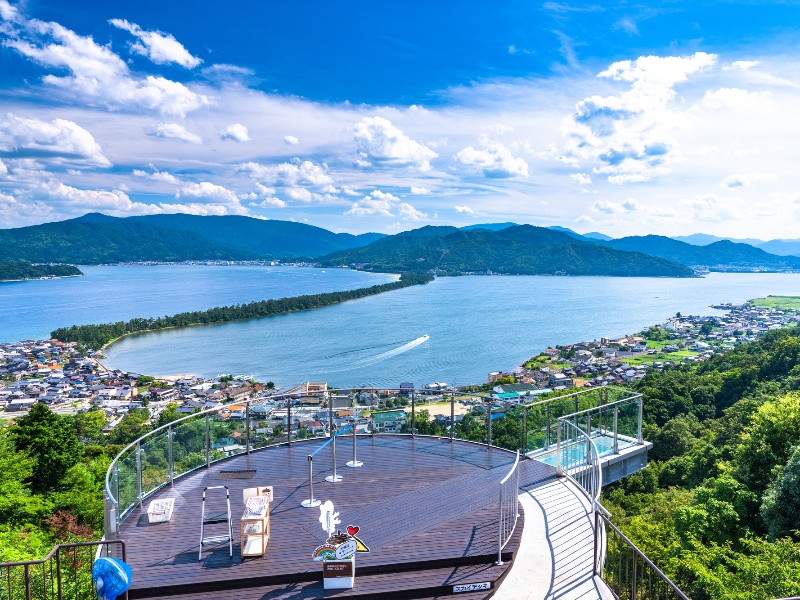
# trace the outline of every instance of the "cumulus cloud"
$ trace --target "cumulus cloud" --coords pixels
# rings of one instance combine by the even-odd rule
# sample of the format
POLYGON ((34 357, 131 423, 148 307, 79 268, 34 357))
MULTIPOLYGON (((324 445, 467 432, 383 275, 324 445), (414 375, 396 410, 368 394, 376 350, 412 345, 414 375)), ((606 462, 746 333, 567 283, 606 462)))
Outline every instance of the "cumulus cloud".
POLYGON ((511 151, 498 141, 491 140, 485 136, 480 137, 480 149, 476 149, 469 145, 457 153, 455 157, 458 162, 466 166, 472 167, 482 172, 485 177, 494 178, 508 178, 516 176, 529 177, 528 164, 524 159, 514 156, 511 151))
POLYGON ((430 161, 438 156, 433 150, 407 136, 387 119, 380 117, 366 117, 354 126, 354 136, 357 146, 357 151, 360 157, 356 162, 358 166, 366 167, 371 165, 414 168, 424 171, 432 169, 430 161))
POLYGON ((627 90, 619 94, 606 97, 592 96, 580 101, 563 128, 569 137, 566 154, 566 159, 594 161, 598 164, 592 171, 605 175, 611 183, 647 181, 656 176, 670 171, 669 165, 680 157, 680 152, 672 131, 683 119, 671 106, 676 94, 674 86, 685 81, 692 75, 712 67, 717 61, 716 55, 699 52, 687 57, 671 57, 643 56, 634 61, 629 60, 612 63, 609 68, 599 73, 598 77, 631 84, 627 90))
POLYGON ((706 92, 700 104, 703 108, 716 109, 727 109, 757 111, 764 111, 771 108, 771 91, 757 92, 751 92, 743 89, 735 88, 723 88, 715 91, 710 90, 706 92))
POLYGON ((105 212, 131 214, 146 214, 159 211, 158 207, 132 201, 126 193, 120 190, 103 190, 81 189, 67 185, 55 179, 51 179, 41 184, 38 191, 52 201, 74 211, 79 210, 101 210, 105 212))
POLYGON ((768 172, 751 172, 747 173, 739 173, 728 176, 721 182, 720 186, 730 189, 742 187, 748 187, 756 183, 766 182, 770 182, 778 180, 777 174, 768 172))
POLYGON ((173 184, 178 184, 179 180, 174 176, 167 172, 154 169, 151 173, 140 169, 134 169, 131 173, 135 176, 149 179, 155 181, 163 182, 173 184))
POLYGON ((8 169, 4 162, 1 159, 0 162, 0 175, 5 175, 8 173, 8 169))
POLYGON ((183 187, 176 193, 176 197, 190 197, 221 201, 233 204, 238 204, 239 200, 235 193, 222 186, 210 182, 204 181, 197 183, 190 183, 183 187))
POLYGON ((23 118, 9 113, 0 122, 0 156, 16 158, 50 159, 56 162, 75 163, 94 166, 107 167, 112 165, 104 155, 101 148, 90 133, 72 121, 61 119, 55 119, 48 122, 37 119, 23 118))
POLYGON ((748 70, 760 64, 760 61, 734 61, 733 63, 727 64, 722 67, 724 71, 737 70, 748 70))
POLYGON ((299 140, 296 136, 288 135, 284 137, 284 143, 288 145, 295 145, 299 144, 299 140))
POLYGON ((245 173, 252 178, 269 184, 285 187, 296 187, 300 185, 323 185, 333 183, 332 178, 327 175, 327 164, 318 165, 310 161, 302 161, 296 160, 289 163, 283 163, 276 165, 264 165, 254 162, 243 163, 238 166, 237 170, 245 173))
POLYGON ((568 176, 581 185, 588 185, 592 183, 591 177, 587 174, 583 173, 573 173, 568 176))
POLYGON ((468 206, 464 206, 456 205, 453 207, 458 213, 465 214, 474 214, 474 211, 468 206))
POLYGON ((230 140, 238 142, 246 142, 251 140, 247 127, 239 123, 235 123, 227 127, 220 132, 219 136, 221 140, 230 140))
POLYGON ((198 145, 202 144, 203 140, 200 136, 189 131, 182 125, 175 123, 159 123, 155 128, 147 133, 152 136, 164 138, 177 139, 190 143, 198 145))
POLYGON ((291 199, 305 202, 309 202, 313 199, 313 195, 308 189, 304 188, 287 188, 285 194, 291 199))
POLYGON ((591 210, 608 215, 630 213, 639 210, 639 204, 637 200, 630 198, 620 203, 603 200, 598 200, 593 206, 591 210))
POLYGON ((415 195, 427 195, 431 194, 431 189, 427 187, 421 186, 410 186, 410 192, 415 195))
POLYGON ((417 221, 428 218, 428 214, 420 211, 411 205, 407 203, 401 203, 397 206, 399 215, 405 220, 408 221, 417 221))
POLYGON ((81 36, 57 23, 25 18, 19 15, 14 25, 7 25, 4 45, 44 67, 69 71, 68 75, 45 75, 43 82, 66 96, 78 97, 86 104, 117 109, 138 110, 153 110, 166 115, 182 116, 212 102, 207 96, 194 92, 181 83, 158 76, 135 77, 130 71, 126 63, 107 46, 97 44, 91 36, 81 36))
POLYGON ((130 47, 132 51, 148 58, 156 64, 163 64, 176 63, 186 68, 191 69, 199 65, 202 60, 190 54, 188 50, 170 34, 166 34, 159 31, 146 31, 136 24, 120 19, 110 19, 109 24, 129 32, 139 40, 130 47))
POLYGON ((737 198, 726 198, 720 197, 714 194, 701 194, 689 199, 681 200, 679 204, 688 212, 690 217, 695 221, 712 222, 719 222, 731 220, 738 218, 740 214, 739 206, 740 200, 737 198))

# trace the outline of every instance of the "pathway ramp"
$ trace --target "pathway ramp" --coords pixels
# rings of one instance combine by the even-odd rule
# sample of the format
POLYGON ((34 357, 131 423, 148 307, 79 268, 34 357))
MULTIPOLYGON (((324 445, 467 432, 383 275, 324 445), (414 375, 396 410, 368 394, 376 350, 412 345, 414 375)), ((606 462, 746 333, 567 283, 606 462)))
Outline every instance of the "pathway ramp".
POLYGON ((514 563, 494 596, 492 600, 615 600, 614 596, 602 580, 594 576, 593 567, 594 553, 593 516, 589 502, 576 486, 563 477, 538 485, 534 482, 520 481, 520 502, 525 513, 525 525, 514 563))

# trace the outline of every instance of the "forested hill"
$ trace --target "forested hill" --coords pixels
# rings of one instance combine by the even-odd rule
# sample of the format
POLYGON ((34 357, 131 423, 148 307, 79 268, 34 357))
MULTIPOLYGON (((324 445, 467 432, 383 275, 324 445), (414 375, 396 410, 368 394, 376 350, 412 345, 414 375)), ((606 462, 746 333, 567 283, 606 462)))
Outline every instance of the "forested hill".
POLYGON ((309 310, 415 285, 428 283, 434 279, 429 273, 407 272, 402 274, 398 281, 358 289, 260 301, 244 304, 212 308, 208 310, 186 312, 171 316, 132 319, 126 322, 84 325, 76 325, 57 329, 51 333, 52 338, 65 342, 77 342, 89 348, 98 349, 124 336, 134 333, 203 324, 210 324, 264 317, 304 310, 309 310))
POLYGON ((790 268, 800 268, 800 258, 789 256, 777 256, 747 244, 722 240, 703 246, 697 246, 663 236, 649 235, 647 236, 633 236, 607 241, 598 242, 608 247, 620 250, 642 252, 684 265, 729 268, 759 268, 780 270, 790 268))
POLYGON ((2 261, 0 264, 0 281, 13 281, 29 279, 36 279, 46 277, 60 277, 84 275, 79 269, 71 265, 33 265, 26 261, 2 261))
POLYGON ((800 329, 785 329, 772 331, 759 340, 700 363, 649 373, 635 388, 644 394, 644 438, 654 443, 648 468, 605 489, 602 501, 626 534, 694 600, 711 599, 769 600, 800 594, 800 381, 800 329))
POLYGON ((692 269, 665 260, 640 253, 620 251, 593 243, 583 242, 559 231, 525 225, 503 229, 496 232, 480 229, 466 231, 443 228, 427 227, 381 239, 365 247, 336 253, 317 259, 324 266, 351 265, 364 270, 396 272, 412 269, 438 269, 448 274, 493 272, 500 274, 515 274, 536 275, 547 274, 629 276, 692 277, 692 269))
POLYGON ((94 264, 143 261, 226 260, 244 260, 260 258, 257 254, 219 244, 201 237, 192 232, 161 229, 133 220, 108 218, 99 222, 73 220, 13 229, 0 229, 0 261, 19 260, 46 263, 94 264))

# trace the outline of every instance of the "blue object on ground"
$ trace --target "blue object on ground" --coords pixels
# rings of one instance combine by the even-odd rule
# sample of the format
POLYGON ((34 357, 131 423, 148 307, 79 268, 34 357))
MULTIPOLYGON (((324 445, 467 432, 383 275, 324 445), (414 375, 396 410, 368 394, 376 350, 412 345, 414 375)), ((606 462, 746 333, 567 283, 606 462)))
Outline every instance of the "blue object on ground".
POLYGON ((113 558, 102 557, 96 560, 92 569, 92 578, 95 589, 97 592, 99 600, 115 600, 118 596, 123 594, 127 591, 131 584, 132 578, 132 569, 128 564, 120 560, 113 558))

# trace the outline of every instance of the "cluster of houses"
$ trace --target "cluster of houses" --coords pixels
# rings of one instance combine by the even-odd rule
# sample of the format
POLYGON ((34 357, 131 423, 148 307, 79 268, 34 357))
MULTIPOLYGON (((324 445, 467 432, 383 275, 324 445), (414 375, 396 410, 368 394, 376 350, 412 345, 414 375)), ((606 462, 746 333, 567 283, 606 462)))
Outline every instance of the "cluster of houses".
POLYGON ((766 331, 794 325, 800 322, 800 311, 769 309, 748 303, 741 305, 719 305, 712 308, 728 311, 722 316, 675 316, 659 327, 666 338, 657 349, 649 344, 645 333, 613 339, 606 338, 547 349, 541 356, 550 360, 531 361, 507 373, 490 372, 487 379, 490 384, 513 377, 514 384, 500 383, 492 386, 493 396, 508 400, 523 396, 527 397, 575 386, 580 387, 629 384, 643 378, 650 369, 660 370, 676 365, 705 360, 717 353, 729 351, 744 342, 750 342, 766 331), (657 355, 646 361, 632 360, 648 355, 657 355))

